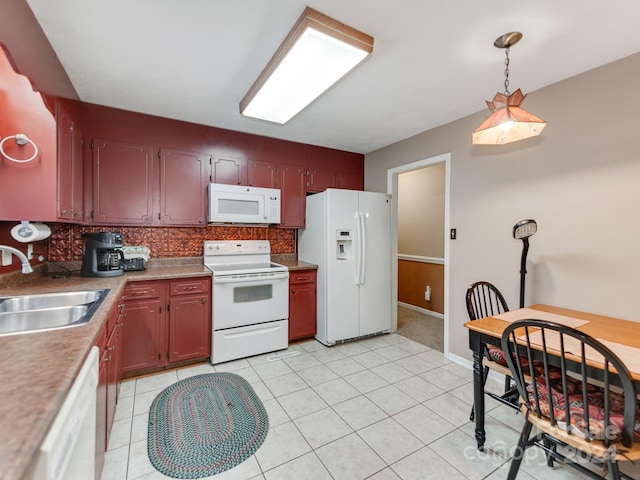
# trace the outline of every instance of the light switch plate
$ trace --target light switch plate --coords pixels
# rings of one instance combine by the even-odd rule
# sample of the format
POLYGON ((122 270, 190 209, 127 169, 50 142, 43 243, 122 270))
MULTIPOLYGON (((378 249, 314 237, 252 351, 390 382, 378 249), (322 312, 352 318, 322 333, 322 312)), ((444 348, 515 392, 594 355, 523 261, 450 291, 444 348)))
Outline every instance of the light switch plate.
POLYGON ((6 266, 11 265, 12 261, 12 253, 3 250, 2 253, 2 266, 6 266))

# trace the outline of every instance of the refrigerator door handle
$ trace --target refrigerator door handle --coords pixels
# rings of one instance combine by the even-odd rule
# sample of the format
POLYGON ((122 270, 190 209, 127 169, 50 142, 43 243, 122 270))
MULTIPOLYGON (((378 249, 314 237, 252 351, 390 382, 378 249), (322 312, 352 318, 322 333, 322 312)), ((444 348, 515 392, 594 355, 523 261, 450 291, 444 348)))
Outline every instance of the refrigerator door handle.
POLYGON ((357 212, 356 216, 357 220, 358 246, 358 259, 356 279, 356 284, 361 285, 364 283, 365 269, 366 247, 366 242, 365 227, 364 214, 361 212, 357 212))

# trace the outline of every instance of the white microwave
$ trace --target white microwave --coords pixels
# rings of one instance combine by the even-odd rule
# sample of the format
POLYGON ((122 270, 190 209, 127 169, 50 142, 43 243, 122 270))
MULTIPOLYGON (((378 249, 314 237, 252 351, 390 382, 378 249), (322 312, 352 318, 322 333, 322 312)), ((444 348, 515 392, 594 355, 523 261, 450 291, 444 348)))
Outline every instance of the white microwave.
POLYGON ((208 223, 267 224, 280 224, 281 212, 281 193, 279 189, 210 183, 208 187, 208 223))

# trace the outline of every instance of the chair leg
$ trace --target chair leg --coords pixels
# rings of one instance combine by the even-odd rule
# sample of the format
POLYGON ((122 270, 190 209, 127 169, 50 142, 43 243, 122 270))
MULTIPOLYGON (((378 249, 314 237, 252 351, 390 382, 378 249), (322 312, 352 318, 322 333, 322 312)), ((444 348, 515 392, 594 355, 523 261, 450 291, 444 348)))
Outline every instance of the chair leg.
POLYGON ((504 392, 507 393, 511 388, 511 377, 507 375, 508 376, 505 376, 504 392))
MULTIPOLYGON (((545 447, 555 452, 557 447, 555 443, 554 444, 545 436, 543 439, 543 443, 545 447)), ((549 467, 553 467, 554 465, 554 457, 551 455, 547 453, 547 466, 549 467)))
POLYGON ((524 456, 525 449, 526 449, 533 425, 527 418, 525 422, 519 438, 517 446, 515 450, 507 477, 507 480, 515 480, 520 467, 520 465, 524 456))
POLYGON ((611 460, 607 460, 607 466, 613 480, 621 480, 621 475, 618 466, 618 464, 615 459, 611 460))
MULTIPOLYGON (((484 391, 484 387, 486 383, 486 381, 488 377, 489 367, 485 366, 484 365, 483 372, 483 378, 482 382, 483 388, 483 393, 484 391)), ((475 406, 472 406, 471 409, 470 416, 469 418, 471 422, 473 422, 475 418, 475 406)))

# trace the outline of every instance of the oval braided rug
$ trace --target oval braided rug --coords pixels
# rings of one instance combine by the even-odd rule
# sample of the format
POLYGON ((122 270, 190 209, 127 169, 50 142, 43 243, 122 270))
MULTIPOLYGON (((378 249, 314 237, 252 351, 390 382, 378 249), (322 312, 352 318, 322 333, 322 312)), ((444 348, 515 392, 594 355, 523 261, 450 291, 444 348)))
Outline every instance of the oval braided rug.
POLYGON ((244 378, 232 373, 214 373, 194 376, 177 382, 163 390, 154 400, 150 408, 148 430, 148 455, 153 466, 165 475, 175 478, 191 479, 209 476, 225 471, 237 465, 252 455, 261 445, 266 438, 269 422, 263 405, 252 388, 244 378))

